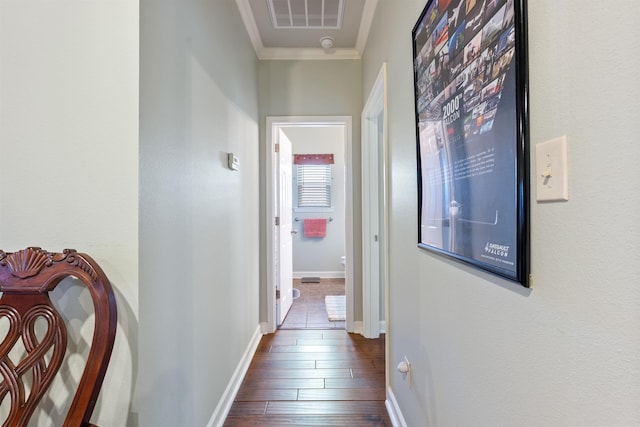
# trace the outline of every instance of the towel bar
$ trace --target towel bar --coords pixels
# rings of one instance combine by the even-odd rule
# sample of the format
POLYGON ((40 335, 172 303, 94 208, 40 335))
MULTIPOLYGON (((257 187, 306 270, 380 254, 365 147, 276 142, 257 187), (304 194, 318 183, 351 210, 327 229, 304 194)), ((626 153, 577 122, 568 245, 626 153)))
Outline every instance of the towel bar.
MULTIPOLYGON (((297 222, 303 221, 305 219, 303 218, 296 217, 293 219, 297 222)), ((332 216, 331 218, 330 216, 327 220, 328 222, 332 222, 333 220, 332 216)))

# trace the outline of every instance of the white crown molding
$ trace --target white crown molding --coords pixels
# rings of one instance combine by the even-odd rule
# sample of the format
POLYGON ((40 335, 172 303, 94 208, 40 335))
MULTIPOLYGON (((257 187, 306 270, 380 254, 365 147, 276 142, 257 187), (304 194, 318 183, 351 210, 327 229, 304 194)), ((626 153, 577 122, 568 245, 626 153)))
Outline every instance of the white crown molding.
POLYGON ((355 49, 332 49, 326 50, 319 48, 310 49, 290 48, 264 48, 257 52, 258 58, 261 60, 334 60, 357 59, 361 58, 360 53, 355 49))
POLYGON ((370 29, 372 25, 378 0, 366 0, 365 3, 356 43, 356 50, 359 52, 360 56, 363 54, 365 48, 369 33, 370 29))
POLYGON ((252 44, 256 53, 259 57, 259 52, 263 50, 264 48, 258 28, 256 23, 248 0, 235 0, 246 28, 252 44))

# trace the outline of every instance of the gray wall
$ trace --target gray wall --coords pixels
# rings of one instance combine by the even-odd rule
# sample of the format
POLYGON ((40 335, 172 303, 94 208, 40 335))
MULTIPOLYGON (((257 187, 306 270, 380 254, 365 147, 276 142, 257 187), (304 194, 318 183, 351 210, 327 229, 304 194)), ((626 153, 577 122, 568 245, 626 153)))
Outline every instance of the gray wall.
MULTIPOLYGON (((138 312, 138 144, 138 2, 63 0, 24 0, 17 2, 0 0, 0 183, 0 249, 12 252, 34 245, 57 253, 69 247, 90 254, 101 266, 114 286, 119 311, 117 335, 112 358, 92 421, 101 426, 136 425, 133 403, 138 362, 137 324, 138 312)), ((61 425, 70 390, 81 376, 77 350, 87 349, 93 331, 92 304, 84 287, 65 280, 51 297, 55 305, 64 308, 63 316, 71 318, 69 366, 63 365, 64 379, 53 385, 51 398, 37 417, 39 426, 61 425)))
POLYGON ((426 2, 422 0, 381 0, 363 59, 364 94, 369 91, 384 60, 389 64, 389 139, 391 170, 390 209, 390 357, 388 367, 393 368, 406 354, 413 365, 412 387, 393 369, 390 385, 409 426, 485 425, 502 426, 527 425, 575 425, 588 426, 640 424, 638 355, 640 351, 640 304, 638 234, 640 195, 636 162, 640 155, 637 127, 640 93, 636 72, 640 66, 640 28, 636 24, 640 3, 630 0, 618 2, 615 7, 601 1, 566 1, 538 0, 529 2, 531 151, 535 144, 565 134, 569 137, 569 201, 565 203, 536 204, 534 179, 532 187, 531 222, 533 290, 527 289, 416 248, 417 225, 416 166, 412 76, 411 30, 426 2))
MULTIPOLYGON (((361 73, 361 62, 356 60, 314 61, 259 61, 259 80, 260 142, 262 148, 260 153, 261 176, 265 176, 266 141, 265 128, 267 116, 352 116, 353 122, 352 147, 353 151, 353 184, 354 228, 353 232, 355 257, 354 262, 354 316, 356 321, 362 319, 362 292, 361 229, 360 184, 361 180, 360 157, 360 116, 362 108, 361 73)), ((266 178, 260 185, 260 218, 265 217, 266 178)), ((266 284, 262 282, 260 318, 266 322, 266 284)), ((260 262, 260 277, 266 277, 266 259, 263 252, 260 262)), ((266 231, 263 226, 260 233, 262 243, 266 241, 266 231)))
POLYGON ((138 392, 140 403, 140 424, 144 426, 202 426, 206 425, 258 326, 259 240, 257 60, 234 2, 195 2, 143 0, 141 4, 140 137, 140 370, 138 392), (240 171, 227 170, 227 152, 232 152, 240 159, 240 171))

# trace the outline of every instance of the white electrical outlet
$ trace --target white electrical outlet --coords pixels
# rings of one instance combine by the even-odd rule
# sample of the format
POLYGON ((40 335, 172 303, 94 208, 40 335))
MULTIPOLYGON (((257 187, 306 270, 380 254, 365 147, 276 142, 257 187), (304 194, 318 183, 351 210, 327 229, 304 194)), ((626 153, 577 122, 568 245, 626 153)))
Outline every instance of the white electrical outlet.
POLYGON ((411 364, 406 356, 405 356, 403 361, 402 361, 398 364, 397 369, 402 375, 403 380, 405 380, 408 382, 408 386, 411 387, 411 368, 412 370, 411 364))
POLYGON ((536 169, 537 201, 564 201, 568 200, 568 182, 567 137, 563 136, 558 138, 537 144, 536 147, 536 169))

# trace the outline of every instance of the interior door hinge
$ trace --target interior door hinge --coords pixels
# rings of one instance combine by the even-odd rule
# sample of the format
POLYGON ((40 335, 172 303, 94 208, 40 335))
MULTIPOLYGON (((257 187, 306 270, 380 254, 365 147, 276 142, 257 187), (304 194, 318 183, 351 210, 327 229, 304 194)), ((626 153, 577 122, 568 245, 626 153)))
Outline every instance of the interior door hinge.
POLYGON ((280 144, 278 143, 279 144, 275 144, 275 152, 278 153, 280 148, 280 144))
POLYGON ((280 221, 279 216, 276 216, 275 219, 275 225, 278 226, 280 225, 280 221))

